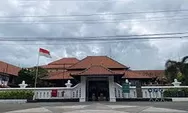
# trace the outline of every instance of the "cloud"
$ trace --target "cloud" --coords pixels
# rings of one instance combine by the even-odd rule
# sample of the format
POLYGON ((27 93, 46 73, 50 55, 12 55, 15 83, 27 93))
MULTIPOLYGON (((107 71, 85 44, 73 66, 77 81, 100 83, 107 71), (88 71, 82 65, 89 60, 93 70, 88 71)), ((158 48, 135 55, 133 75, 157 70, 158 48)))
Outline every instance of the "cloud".
MULTIPOLYGON (((53 59, 47 59, 43 57, 40 58, 40 66, 63 57, 76 57, 81 59, 87 56, 98 55, 107 55, 124 64, 132 69, 164 69, 164 64, 167 59, 172 59, 177 60, 181 57, 185 56, 188 53, 186 49, 188 42, 184 39, 169 39, 167 40, 142 40, 115 42, 108 42, 104 43, 98 42, 69 42, 57 41, 40 42, 0 42, 0 60, 24 67, 32 66, 36 65, 37 61, 38 48, 41 47, 48 49, 52 52, 53 59)), ((6 37, 10 36, 15 37, 22 37, 35 36, 44 37, 49 36, 66 38, 64 37, 79 37, 113 35, 127 35, 150 34, 172 32, 184 32, 188 29, 187 24, 187 19, 175 20, 167 18, 170 16, 174 18, 186 16, 188 12, 177 12, 167 13, 150 13, 119 15, 112 15, 104 16, 100 15, 85 17, 79 17, 79 16, 55 18, 55 17, 46 18, 42 17, 38 18, 34 17, 14 18, 6 19, 0 18, 0 22, 8 22, 12 21, 27 22, 48 22, 46 21, 54 22, 61 21, 68 23, 68 20, 86 20, 81 22, 81 24, 23 24, 24 23, 16 24, 0 24, 0 37, 6 37), (88 20, 100 20, 107 21, 112 21, 116 19, 125 19, 125 21, 118 21, 115 23, 110 23, 88 24, 88 20), (160 21, 154 21, 158 19, 160 21)), ((91 14, 99 13, 103 14, 127 12, 134 12, 166 10, 177 10, 186 9, 188 2, 185 0, 145 0, 144 2, 141 0, 133 1, 135 0, 126 0, 102 2, 91 2, 61 1, 34 1, 34 2, 15 0, 2 1, 0 5, 0 16, 9 16, 22 15, 26 16, 45 15, 68 15, 91 14)))

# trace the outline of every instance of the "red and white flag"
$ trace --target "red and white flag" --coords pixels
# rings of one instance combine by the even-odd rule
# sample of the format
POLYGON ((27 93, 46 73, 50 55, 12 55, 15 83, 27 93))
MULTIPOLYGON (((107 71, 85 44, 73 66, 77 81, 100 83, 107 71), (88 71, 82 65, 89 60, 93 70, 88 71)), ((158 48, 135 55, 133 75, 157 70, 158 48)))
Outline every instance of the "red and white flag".
POLYGON ((51 58, 50 52, 48 50, 40 48, 39 50, 39 54, 40 56, 44 56, 50 58, 51 58))

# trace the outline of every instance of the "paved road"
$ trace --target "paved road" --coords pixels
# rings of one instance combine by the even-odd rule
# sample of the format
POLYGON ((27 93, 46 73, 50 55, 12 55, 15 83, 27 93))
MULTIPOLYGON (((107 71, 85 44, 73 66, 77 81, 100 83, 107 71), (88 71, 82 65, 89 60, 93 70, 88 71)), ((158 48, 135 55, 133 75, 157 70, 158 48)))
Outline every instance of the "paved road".
POLYGON ((118 102, 114 103, 106 102, 88 102, 84 103, 36 103, 16 104, 6 104, 0 103, 0 113, 94 113, 98 112, 103 113, 188 113, 188 102, 118 102))

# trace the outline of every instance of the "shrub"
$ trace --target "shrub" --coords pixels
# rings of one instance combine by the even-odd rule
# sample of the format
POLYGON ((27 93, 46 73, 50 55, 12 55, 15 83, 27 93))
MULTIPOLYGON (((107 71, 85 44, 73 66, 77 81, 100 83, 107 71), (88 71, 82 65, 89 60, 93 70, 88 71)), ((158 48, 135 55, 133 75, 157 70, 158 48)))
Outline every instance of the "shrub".
POLYGON ((0 99, 32 99, 34 94, 34 92, 30 90, 14 90, 12 91, 0 91, 0 99))
POLYGON ((175 88, 171 89, 168 89, 164 91, 164 97, 188 97, 188 88, 175 88))

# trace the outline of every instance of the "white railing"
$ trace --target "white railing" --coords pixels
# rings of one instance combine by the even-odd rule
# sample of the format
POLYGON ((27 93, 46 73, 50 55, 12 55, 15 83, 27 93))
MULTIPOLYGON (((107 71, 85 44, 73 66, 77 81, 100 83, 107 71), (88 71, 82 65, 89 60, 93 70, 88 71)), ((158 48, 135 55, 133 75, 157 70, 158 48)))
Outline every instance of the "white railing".
POLYGON ((1 88, 0 91, 15 90, 30 90, 34 91, 34 98, 37 99, 71 99, 80 98, 81 96, 81 89, 80 84, 75 85, 77 86, 66 88, 68 87, 54 87, 38 88, 1 88), (52 96, 52 91, 55 90, 57 91, 57 95, 56 96, 52 96))
POLYGON ((163 92, 168 89, 177 88, 188 88, 188 86, 142 86, 142 97, 145 98, 159 98, 163 97, 163 92))
MULTIPOLYGON (((34 98, 37 99, 77 99, 81 98, 81 85, 79 84, 75 85, 77 86, 71 87, 54 87, 36 88, 0 88, 0 91, 15 90, 30 90, 34 91, 34 98), (52 91, 55 90, 57 91, 57 95, 56 96, 52 96, 52 91)), ((188 88, 188 86, 153 86, 142 86, 141 89, 142 89, 140 93, 142 93, 142 98, 159 98, 163 97, 163 93, 166 89, 177 88, 188 88)), ((122 86, 120 84, 116 83, 114 83, 115 97, 118 98, 137 98, 137 90, 135 86, 130 86, 130 93, 123 93, 122 90, 122 86)))
MULTIPOLYGON (((159 98, 163 97, 163 93, 166 89, 177 88, 188 88, 188 86, 142 86, 141 88, 142 98, 159 98)), ((137 91, 135 86, 130 86, 130 93, 123 93, 122 90, 122 86, 120 85, 121 84, 115 83, 115 94, 116 98, 137 98, 137 91)))

